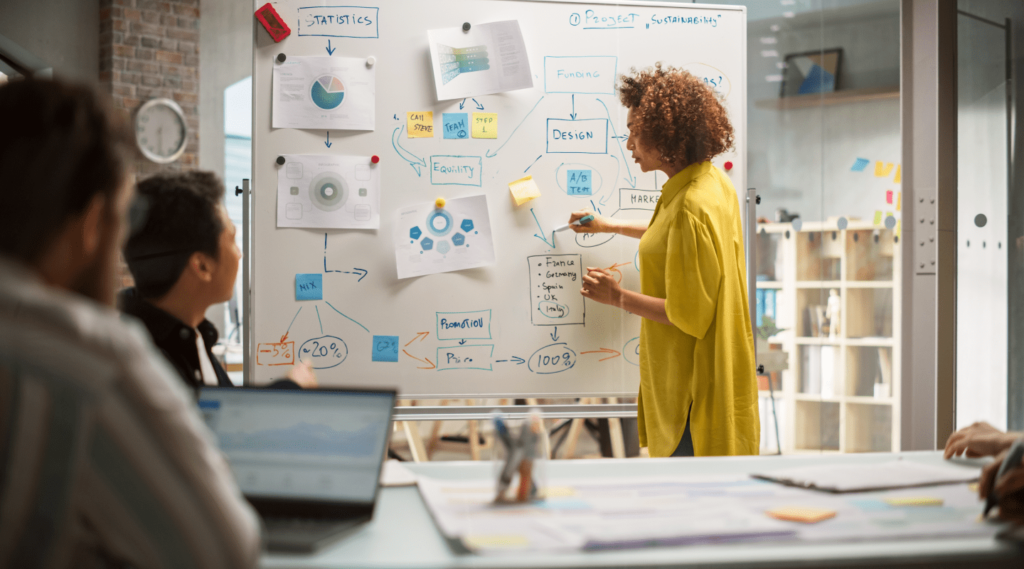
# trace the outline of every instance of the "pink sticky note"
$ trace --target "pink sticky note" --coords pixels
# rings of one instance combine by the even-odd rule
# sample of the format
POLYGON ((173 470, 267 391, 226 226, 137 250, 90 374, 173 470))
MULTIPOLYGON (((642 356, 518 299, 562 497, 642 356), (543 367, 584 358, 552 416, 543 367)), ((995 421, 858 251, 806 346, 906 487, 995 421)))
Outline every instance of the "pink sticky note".
POLYGON ((891 190, 887 190, 886 193, 886 203, 891 205, 893 202, 893 191, 891 190))

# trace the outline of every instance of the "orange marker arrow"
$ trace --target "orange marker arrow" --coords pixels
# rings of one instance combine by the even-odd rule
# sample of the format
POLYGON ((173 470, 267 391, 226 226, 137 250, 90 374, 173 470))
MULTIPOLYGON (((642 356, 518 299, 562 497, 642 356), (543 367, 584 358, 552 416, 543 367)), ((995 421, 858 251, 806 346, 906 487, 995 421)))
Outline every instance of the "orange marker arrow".
POLYGON ((287 332, 283 335, 282 335, 279 341, 279 343, 285 343, 287 340, 288 336, 288 332, 287 332))
POLYGON ((619 267, 631 264, 627 262, 625 263, 620 263, 614 264, 606 269, 613 272, 618 273, 618 278, 617 282, 621 283, 623 276, 623 274, 618 270, 618 266, 619 267))
POLYGON ((414 338, 410 340, 406 345, 405 343, 405 347, 407 347, 418 339, 419 340, 421 341, 425 339, 429 334, 429 332, 418 332, 414 338))
POLYGON ((621 356, 621 352, 605 348, 601 348, 600 350, 594 351, 589 351, 581 352, 581 355, 586 354, 613 354, 609 356, 600 359, 597 361, 604 361, 612 359, 621 356))
POLYGON ((436 365, 427 358, 424 360, 411 355, 407 351, 403 349, 403 353, 412 358, 416 360, 429 365, 431 367, 426 367, 418 366, 418 369, 435 369, 436 365))

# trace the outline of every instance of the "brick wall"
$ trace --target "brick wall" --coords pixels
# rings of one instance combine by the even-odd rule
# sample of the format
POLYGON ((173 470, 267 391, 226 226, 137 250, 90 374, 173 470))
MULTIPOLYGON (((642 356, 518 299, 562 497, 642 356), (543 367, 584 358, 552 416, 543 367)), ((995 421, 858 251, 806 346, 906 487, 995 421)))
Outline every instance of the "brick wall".
POLYGON ((175 100, 184 110, 189 130, 186 151, 176 162, 166 165, 158 165, 144 158, 138 160, 136 173, 140 178, 159 171, 192 169, 198 166, 199 34, 199 0, 100 0, 100 85, 112 95, 115 106, 132 113, 148 99, 163 97, 175 100))

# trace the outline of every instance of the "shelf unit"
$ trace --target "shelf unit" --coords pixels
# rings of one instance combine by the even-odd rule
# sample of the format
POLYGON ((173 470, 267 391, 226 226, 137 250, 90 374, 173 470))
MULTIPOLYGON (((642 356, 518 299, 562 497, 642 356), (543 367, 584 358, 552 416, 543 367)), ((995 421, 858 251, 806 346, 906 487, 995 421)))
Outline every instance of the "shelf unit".
MULTIPOLYGON (((798 232, 790 223, 761 224, 757 237, 758 289, 774 289, 776 322, 783 331, 758 346, 759 350, 785 350, 789 368, 781 373, 781 386, 775 393, 780 415, 780 438, 783 453, 826 452, 879 452, 900 450, 900 343, 894 339, 900 337, 901 242, 895 232, 861 221, 849 221, 845 229, 838 229, 838 220, 802 223, 798 232), (814 334, 814 307, 825 307, 832 289, 840 295, 841 323, 837 336, 814 334), (883 383, 876 396, 875 382, 883 383)), ((774 428, 770 420, 761 423, 774 428)))

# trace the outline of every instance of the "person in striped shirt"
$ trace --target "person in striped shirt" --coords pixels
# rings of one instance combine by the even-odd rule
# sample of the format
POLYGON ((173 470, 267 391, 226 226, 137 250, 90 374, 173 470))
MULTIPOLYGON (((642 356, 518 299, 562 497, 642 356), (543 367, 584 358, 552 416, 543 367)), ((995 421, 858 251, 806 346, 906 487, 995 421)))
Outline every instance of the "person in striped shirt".
POLYGON ((123 117, 110 110, 106 98, 85 87, 53 81, 23 80, 0 86, 0 114, 5 120, 0 141, 0 384, 0 567, 244 568, 256 566, 260 548, 259 520, 240 492, 185 386, 155 349, 142 326, 123 322, 113 307, 118 256, 133 185, 126 166, 135 158, 123 117))

